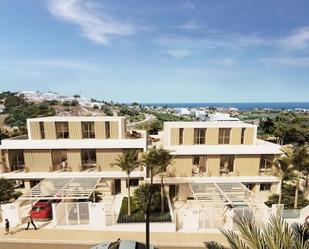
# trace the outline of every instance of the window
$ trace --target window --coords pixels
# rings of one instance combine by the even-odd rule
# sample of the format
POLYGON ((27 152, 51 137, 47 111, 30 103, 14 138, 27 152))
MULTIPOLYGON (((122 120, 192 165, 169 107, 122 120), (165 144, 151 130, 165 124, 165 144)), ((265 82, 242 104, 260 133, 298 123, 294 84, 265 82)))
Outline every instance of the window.
POLYGON ((82 136, 84 139, 87 138, 95 138, 94 123, 95 122, 82 122, 82 136))
POLYGON ((40 131, 41 139, 45 139, 45 134, 44 123, 43 122, 39 122, 40 131))
POLYGON ((195 129, 194 130, 194 144, 205 144, 206 133, 206 129, 204 128, 197 128, 195 129))
POLYGON ((194 155, 192 159, 193 161, 193 165, 195 165, 199 166, 200 162, 200 156, 198 156, 194 155))
POLYGON ((245 144, 244 143, 245 132, 246 128, 242 128, 241 133, 241 144, 245 144))
POLYGON ((91 165, 96 164, 96 150, 94 149, 83 149, 82 151, 81 149, 82 164, 85 165, 91 165))
POLYGON ((56 127, 56 133, 57 139, 64 139, 69 138, 69 131, 68 122, 57 122, 55 123, 56 127))
POLYGON ((221 155, 220 158, 220 168, 222 172, 226 173, 233 172, 234 170, 234 157, 235 159, 234 155, 221 155))
POLYGON ((229 128, 219 128, 219 139, 218 144, 229 144, 230 142, 230 133, 231 129, 229 128))
POLYGON ((110 122, 105 122, 105 131, 106 137, 108 140, 111 136, 110 126, 110 122))
POLYGON ((260 187, 260 191, 270 191, 271 189, 271 184, 267 183, 263 184, 261 184, 260 187))
POLYGON ((274 155, 270 154, 263 154, 265 155, 261 155, 260 160, 260 172, 264 172, 267 173, 265 172, 269 172, 267 171, 271 169, 271 164, 274 159, 274 155))
POLYGON ((179 128, 179 144, 182 145, 183 143, 183 137, 184 129, 183 128, 179 128))

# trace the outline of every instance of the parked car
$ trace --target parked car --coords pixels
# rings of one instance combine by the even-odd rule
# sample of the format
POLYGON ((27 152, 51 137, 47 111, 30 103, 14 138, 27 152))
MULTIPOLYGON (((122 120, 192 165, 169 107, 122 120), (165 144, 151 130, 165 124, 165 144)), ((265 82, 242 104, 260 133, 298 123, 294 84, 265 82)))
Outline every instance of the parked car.
MULTIPOLYGON (((118 240, 115 242, 103 242, 91 248, 92 249, 146 249, 146 245, 142 243, 136 241, 128 240, 118 240)), ((151 245, 150 245, 150 249, 156 249, 151 245)))
POLYGON ((36 202, 29 213, 32 218, 32 219, 39 220, 48 220, 52 218, 52 203, 57 202, 59 202, 59 200, 38 200, 40 201, 36 202))

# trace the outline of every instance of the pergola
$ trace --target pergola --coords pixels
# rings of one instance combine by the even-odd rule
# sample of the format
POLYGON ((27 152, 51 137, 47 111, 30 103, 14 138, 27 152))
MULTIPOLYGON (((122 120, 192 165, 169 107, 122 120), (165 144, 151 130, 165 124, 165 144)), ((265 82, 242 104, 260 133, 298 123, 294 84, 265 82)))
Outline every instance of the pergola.
POLYGON ((241 183, 195 183, 189 185, 195 200, 209 202, 220 200, 221 203, 225 205, 229 205, 233 207, 236 206, 251 206, 254 202, 255 197, 253 193, 241 183))
POLYGON ((19 197, 19 199, 26 200, 56 200, 77 199, 82 200, 89 199, 91 195, 95 190, 97 185, 101 178, 70 178, 50 179, 46 178, 39 183, 35 186, 28 192, 19 197))

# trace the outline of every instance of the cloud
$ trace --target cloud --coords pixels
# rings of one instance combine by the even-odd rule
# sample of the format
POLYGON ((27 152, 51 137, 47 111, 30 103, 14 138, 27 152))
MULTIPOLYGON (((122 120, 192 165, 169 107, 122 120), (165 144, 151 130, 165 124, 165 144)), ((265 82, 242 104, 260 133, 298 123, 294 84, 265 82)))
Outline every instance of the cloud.
POLYGON ((86 37, 90 40, 98 44, 107 45, 109 40, 110 36, 126 36, 134 33, 134 27, 131 25, 117 21, 112 18, 105 13, 98 13, 96 10, 98 6, 92 4, 88 1, 84 0, 49 0, 48 3, 48 8, 50 13, 61 20, 74 24, 80 27, 82 31, 82 35, 86 37))
POLYGON ((309 57, 274 57, 271 57, 267 58, 260 58, 259 61, 265 63, 269 63, 283 65, 290 66, 309 67, 309 57))
POLYGON ((180 59, 191 55, 193 53, 189 50, 185 49, 171 49, 167 51, 168 54, 178 59, 180 59))
POLYGON ((303 49, 308 47, 309 45, 309 27, 303 27, 296 30, 289 36, 283 39, 282 40, 283 45, 289 48, 294 49, 303 49))

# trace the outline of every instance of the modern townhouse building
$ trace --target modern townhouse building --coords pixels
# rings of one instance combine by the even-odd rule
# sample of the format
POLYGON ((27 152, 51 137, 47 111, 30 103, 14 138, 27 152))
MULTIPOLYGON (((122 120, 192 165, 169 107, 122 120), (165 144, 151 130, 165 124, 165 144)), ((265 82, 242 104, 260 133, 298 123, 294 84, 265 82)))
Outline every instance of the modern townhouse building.
POLYGON ((254 193, 266 191, 271 192, 277 192, 279 182, 277 178, 273 176, 274 170, 271 166, 271 161, 281 153, 280 146, 257 139, 257 126, 238 121, 231 121, 213 122, 165 122, 164 126, 163 139, 164 148, 170 150, 174 157, 174 161, 173 165, 169 167, 165 180, 172 190, 174 195, 178 196, 181 199, 186 199, 193 192, 188 189, 188 184, 195 183, 241 183, 254 193))
MULTIPOLYGON (((120 192, 125 186, 125 182, 126 174, 116 166, 111 166, 115 159, 127 149, 135 149, 141 152, 145 151, 147 146, 145 133, 138 136, 133 136, 128 133, 126 126, 126 119, 123 117, 57 117, 50 117, 27 119, 28 136, 3 140, 1 145, 2 165, 0 177, 4 177, 10 179, 19 180, 26 189, 29 189, 45 178, 55 178, 73 177, 77 178, 96 177, 106 180, 114 193, 120 192)), ((138 169, 131 174, 133 184, 138 184, 138 179, 143 179, 145 174, 144 170, 138 169)))
MULTIPOLYGON (((123 196, 127 193, 126 174, 113 164, 117 157, 129 149, 138 150, 141 154, 154 145, 164 146, 174 157, 173 162, 168 168, 164 178, 165 189, 168 195, 171 217, 171 224, 158 224, 157 228, 160 232, 164 226, 169 231, 182 230, 191 231, 228 225, 232 212, 240 212, 244 215, 253 211, 257 221, 262 221, 267 208, 263 203, 263 195, 278 192, 280 182, 276 176, 270 162, 281 153, 280 146, 257 139, 257 126, 238 121, 178 122, 165 122, 163 131, 157 137, 152 144, 148 144, 146 132, 128 131, 125 117, 79 117, 52 117, 27 119, 28 136, 3 140, 0 146, 2 163, 0 176, 14 181, 24 194, 19 199, 28 201, 58 199, 63 201, 53 207, 53 220, 56 225, 74 225, 99 223, 97 225, 106 224, 119 226, 116 219, 123 196), (91 198, 95 198, 94 191, 102 198, 99 203, 90 203, 91 198), (97 215, 105 210, 100 219, 97 215)), ((141 167, 131 173, 131 186, 137 186, 142 181, 149 181, 145 168, 141 167)), ((154 176, 154 183, 160 184, 160 179, 154 176)))

